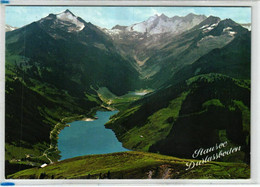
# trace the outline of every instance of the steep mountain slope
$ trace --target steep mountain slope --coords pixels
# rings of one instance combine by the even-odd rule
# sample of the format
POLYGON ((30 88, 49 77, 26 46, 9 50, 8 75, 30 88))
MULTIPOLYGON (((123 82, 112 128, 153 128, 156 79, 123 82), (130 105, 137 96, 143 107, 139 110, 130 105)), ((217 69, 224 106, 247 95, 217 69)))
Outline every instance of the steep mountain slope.
POLYGON ((183 81, 192 77, 200 74, 215 73, 219 73, 233 77, 239 79, 245 79, 250 80, 251 65, 250 61, 251 61, 251 32, 246 32, 246 33, 238 36, 234 39, 228 44, 222 48, 214 49, 207 54, 203 56, 193 63, 184 67, 175 73, 173 77, 169 81, 164 84, 166 85, 173 84, 178 82, 183 81))
POLYGON ((22 28, 6 34, 7 48, 9 53, 24 56, 29 58, 29 66, 38 65, 41 69, 41 75, 42 81, 53 84, 59 88, 64 89, 65 87, 73 92, 79 91, 77 94, 92 85, 105 86, 115 94, 121 95, 134 88, 138 75, 125 59, 122 58, 116 51, 111 40, 100 30, 95 26, 90 23, 87 23, 80 18, 75 17, 72 13, 67 11, 58 15, 51 14, 37 22, 35 22, 22 28), (117 86, 114 85, 116 81, 117 86))
POLYGON ((222 142, 227 141, 230 149, 235 146, 241 146, 241 152, 238 154, 230 157, 226 156, 223 160, 238 161, 249 162, 249 150, 250 146, 249 142, 250 136, 250 126, 249 122, 250 118, 249 114, 250 106, 250 86, 247 82, 241 81, 218 75, 209 75, 202 75, 194 77, 188 80, 187 84, 193 88, 183 101, 181 109, 179 112, 179 118, 176 119, 171 130, 165 139, 160 141, 154 145, 150 147, 149 151, 158 151, 163 154, 174 155, 187 158, 191 157, 194 151, 198 148, 203 148, 215 145, 215 142, 222 142))
POLYGON ((122 95, 135 88, 138 83, 138 74, 135 70, 116 50, 110 38, 94 25, 86 22, 72 13, 68 9, 64 12, 57 15, 52 14, 40 20, 10 32, 6 32, 6 148, 6 158, 10 163, 32 165, 39 165, 40 163, 56 161, 59 157, 56 145, 57 135, 60 130, 66 123, 74 118, 80 118, 92 111, 94 107, 101 106, 102 102, 99 98, 97 91, 100 87, 106 87, 115 94, 122 95))

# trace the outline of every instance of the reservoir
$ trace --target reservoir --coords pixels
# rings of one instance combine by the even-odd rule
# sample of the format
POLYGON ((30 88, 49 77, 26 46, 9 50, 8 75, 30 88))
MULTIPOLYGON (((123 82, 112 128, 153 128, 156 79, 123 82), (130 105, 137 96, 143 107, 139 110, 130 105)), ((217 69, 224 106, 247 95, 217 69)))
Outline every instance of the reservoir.
POLYGON ((93 121, 75 121, 68 124, 71 126, 65 128, 60 132, 58 142, 58 148, 61 152, 61 160, 62 160, 79 156, 97 154, 103 154, 117 152, 130 151, 123 147, 121 142, 118 141, 114 133, 111 129, 106 129, 104 124, 108 122, 110 117, 119 111, 97 111, 96 115, 97 119, 93 121))

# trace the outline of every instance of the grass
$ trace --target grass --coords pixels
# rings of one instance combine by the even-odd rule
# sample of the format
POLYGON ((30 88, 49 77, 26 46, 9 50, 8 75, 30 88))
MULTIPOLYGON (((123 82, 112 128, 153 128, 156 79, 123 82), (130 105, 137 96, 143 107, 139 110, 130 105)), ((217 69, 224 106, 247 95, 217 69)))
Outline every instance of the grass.
POLYGON ((98 103, 100 102, 97 97, 97 96, 93 94, 89 94, 85 93, 85 95, 89 101, 95 102, 98 103))
POLYGON ((98 155, 83 156, 69 159, 49 165, 44 168, 37 168, 27 169, 8 176, 8 178, 15 179, 21 178, 22 179, 42 178, 67 179, 81 179, 92 178, 90 179, 108 178, 121 179, 119 178, 134 179, 142 179, 149 178, 149 173, 152 173, 152 178, 168 178, 209 179, 228 178, 226 179, 235 178, 250 178, 250 169, 246 164, 234 163, 213 162, 198 166, 190 170, 186 170, 186 163, 196 160, 184 159, 152 153, 131 151, 129 152, 125 152, 108 154, 98 155))
POLYGON ((48 145, 44 146, 40 144, 37 144, 33 146, 33 149, 31 149, 19 146, 20 145, 14 145, 7 143, 5 145, 6 152, 5 150, 5 159, 10 160, 12 162, 19 162, 25 158, 26 158, 27 155, 30 155, 32 157, 37 157, 41 155, 43 151, 46 147, 48 145))
POLYGON ((185 99, 188 92, 185 92, 175 99, 171 101, 167 108, 164 108, 159 110, 149 117, 146 124, 145 124, 141 127, 135 127, 126 133, 122 139, 123 145, 131 149, 137 150, 148 151, 150 146, 162 139, 168 135, 172 127, 174 121, 178 118, 181 107, 182 101, 185 99))
POLYGON ((112 124, 116 121, 120 120, 119 121, 123 118, 125 118, 135 113, 140 107, 140 105, 138 105, 134 107, 126 110, 121 113, 119 113, 113 116, 105 125, 112 124))
POLYGON ((49 146, 46 144, 39 144, 41 143, 36 144, 31 148, 26 148, 25 146, 21 145, 16 145, 15 143, 11 144, 7 143, 5 145, 5 151, 6 169, 5 171, 7 175, 13 173, 18 169, 20 170, 25 167, 25 168, 32 167, 40 166, 42 162, 43 163, 50 163, 47 159, 43 154, 44 150, 49 146), (14 170, 13 168, 18 168, 14 170))

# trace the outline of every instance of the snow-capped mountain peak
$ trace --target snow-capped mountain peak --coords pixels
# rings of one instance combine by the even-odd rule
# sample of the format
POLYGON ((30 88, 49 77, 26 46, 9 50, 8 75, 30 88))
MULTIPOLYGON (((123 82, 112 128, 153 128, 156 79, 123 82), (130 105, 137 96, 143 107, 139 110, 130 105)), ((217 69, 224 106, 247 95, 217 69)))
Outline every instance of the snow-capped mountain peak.
MULTIPOLYGON (((133 24, 129 26, 123 26, 117 25, 115 26, 111 29, 103 29, 106 33, 114 37, 118 35, 134 36, 132 37, 135 38, 135 36, 144 35, 148 36, 163 34, 167 33, 169 34, 176 35, 188 30, 199 24, 204 21, 207 17, 205 15, 201 15, 189 14, 187 16, 181 17, 179 16, 169 17, 164 14, 159 15, 155 14, 146 20, 142 22, 133 24)), ((142 38, 145 36, 141 36, 142 38)), ((117 37, 121 38, 120 36, 117 37)))
POLYGON ((168 19, 170 17, 168 17, 164 14, 162 13, 159 17, 163 19, 168 19))
POLYGON ((148 18, 146 22, 152 22, 160 16, 157 14, 155 14, 155 15, 148 18))
POLYGON ((79 17, 77 17, 71 12, 67 9, 67 10, 61 13, 56 15, 57 19, 63 22, 69 22, 75 25, 76 26, 76 30, 79 31, 83 30, 85 26, 86 25, 77 18, 79 17))
POLYGON ((175 16, 171 18, 170 18, 164 14, 159 15, 155 13, 155 15, 150 17, 145 21, 128 26, 125 30, 129 32, 134 32, 145 33, 149 35, 159 34, 166 33, 178 34, 193 27, 203 21, 206 17, 202 15, 200 15, 190 14, 184 17, 175 16))
POLYGON ((67 9, 67 10, 61 13, 57 14, 57 18, 64 21, 75 21, 77 18, 74 14, 67 9))

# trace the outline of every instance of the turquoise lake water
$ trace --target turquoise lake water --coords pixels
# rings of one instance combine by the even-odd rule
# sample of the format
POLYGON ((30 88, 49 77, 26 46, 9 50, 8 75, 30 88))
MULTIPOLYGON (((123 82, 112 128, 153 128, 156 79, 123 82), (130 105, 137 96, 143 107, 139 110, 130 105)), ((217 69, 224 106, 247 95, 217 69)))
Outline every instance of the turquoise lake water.
POLYGON ((122 147, 122 143, 118 141, 114 133, 111 129, 106 129, 104 124, 108 122, 111 116, 117 113, 117 111, 98 111, 96 114, 97 119, 93 121, 76 121, 69 123, 71 127, 66 127, 60 132, 58 142, 58 148, 61 152, 61 160, 62 160, 79 156, 95 154, 103 154, 117 152, 130 151, 122 147))

